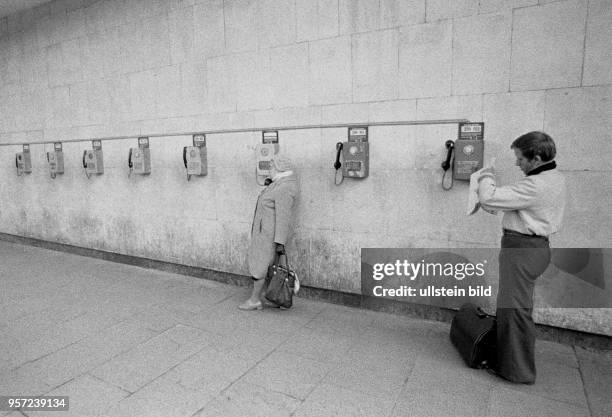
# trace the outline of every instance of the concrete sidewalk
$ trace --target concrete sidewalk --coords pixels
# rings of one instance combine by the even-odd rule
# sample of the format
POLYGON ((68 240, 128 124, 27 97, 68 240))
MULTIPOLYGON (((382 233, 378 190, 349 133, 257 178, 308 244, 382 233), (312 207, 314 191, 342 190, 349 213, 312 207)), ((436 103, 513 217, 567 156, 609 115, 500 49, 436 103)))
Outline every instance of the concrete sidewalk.
POLYGON ((297 298, 291 310, 238 311, 237 305, 245 299, 250 289, 6 242, 0 242, 0 395, 69 395, 69 412, 0 412, 10 416, 148 417, 197 416, 513 416, 612 416, 612 354, 539 341, 537 345, 538 380, 534 386, 512 385, 481 371, 467 368, 448 340, 449 324, 355 309, 297 298))

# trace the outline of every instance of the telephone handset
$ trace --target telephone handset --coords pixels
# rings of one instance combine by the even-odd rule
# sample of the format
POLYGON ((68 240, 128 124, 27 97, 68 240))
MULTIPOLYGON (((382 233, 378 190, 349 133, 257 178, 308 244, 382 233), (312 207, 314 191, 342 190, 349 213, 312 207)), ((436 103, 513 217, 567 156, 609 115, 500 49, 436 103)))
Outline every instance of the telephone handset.
POLYGON ((133 170, 132 155, 133 151, 131 147, 129 150, 128 159, 128 166, 129 168, 128 177, 130 177, 133 170))
POLYGON ((30 152, 29 144, 23 144, 23 152, 16 153, 16 160, 15 158, 17 175, 21 176, 25 173, 32 173, 32 166, 30 152))
POLYGON ((337 152, 334 167, 336 171, 335 184, 338 185, 342 183, 343 179, 342 171, 339 171, 341 167, 342 167, 342 163, 340 161, 340 157, 343 147, 343 142, 337 142, 336 147, 337 152), (340 175, 340 180, 338 183, 338 172, 340 172, 341 176, 340 175))
POLYGON ((87 171, 87 161, 86 163, 87 150, 84 150, 83 155, 82 164, 83 162, 83 167, 85 170, 86 177, 89 179, 90 178, 90 174, 87 171))
POLYGON ((453 167, 454 163, 454 151, 455 143, 451 140, 447 140, 445 144, 447 151, 447 155, 446 160, 442 162, 441 166, 444 171, 442 179, 442 188, 445 190, 449 190, 452 188, 454 180, 453 175, 453 169, 451 169, 450 180, 450 186, 446 186, 445 182, 449 168, 453 167))

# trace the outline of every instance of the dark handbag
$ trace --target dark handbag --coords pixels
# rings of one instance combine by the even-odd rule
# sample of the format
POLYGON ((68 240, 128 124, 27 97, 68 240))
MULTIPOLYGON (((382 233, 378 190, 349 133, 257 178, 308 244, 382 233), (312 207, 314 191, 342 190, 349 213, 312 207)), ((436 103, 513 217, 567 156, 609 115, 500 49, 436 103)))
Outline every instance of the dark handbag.
POLYGON ((461 306, 453 319, 451 324, 450 337, 451 341, 465 361, 468 366, 472 368, 479 368, 494 367, 496 362, 496 318, 488 314, 474 304, 468 303, 461 306))
POLYGON ((288 308, 292 307, 292 299, 294 294, 294 290, 296 278, 296 273, 289 268, 286 254, 280 255, 276 254, 273 264, 269 266, 266 280, 267 286, 265 293, 265 298, 269 301, 281 307, 288 308), (280 260, 284 255, 285 261, 285 265, 280 264, 280 260))

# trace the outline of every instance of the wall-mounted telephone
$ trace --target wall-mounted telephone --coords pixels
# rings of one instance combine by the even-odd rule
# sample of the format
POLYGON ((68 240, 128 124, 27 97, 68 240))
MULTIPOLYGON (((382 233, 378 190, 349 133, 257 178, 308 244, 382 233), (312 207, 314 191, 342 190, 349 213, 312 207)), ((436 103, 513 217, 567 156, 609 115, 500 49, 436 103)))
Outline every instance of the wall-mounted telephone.
POLYGON ((257 162, 256 167, 256 180, 258 184, 262 186, 266 185, 265 180, 270 176, 271 161, 276 153, 278 153, 279 147, 278 131, 264 131, 262 134, 262 143, 257 146, 256 153, 256 158, 257 162), (265 181, 261 182, 262 177, 265 181))
POLYGON ((203 176, 207 175, 207 156, 206 139, 204 134, 195 134, 193 137, 193 146, 186 146, 183 150, 183 159, 187 174, 187 180, 189 181, 192 175, 203 176))
POLYGON ((128 162, 129 172, 128 177, 133 172, 140 175, 149 175, 151 172, 151 166, 149 142, 149 137, 138 137, 138 148, 130 148, 128 158, 128 162))
POLYGON ((64 161, 62 148, 62 144, 58 142, 59 143, 54 143, 54 151, 46 154, 50 172, 50 177, 55 180, 56 174, 64 174, 64 161))
POLYGON ((448 140, 445 145, 447 149, 447 159, 441 164, 444 171, 442 182, 443 189, 450 190, 453 185, 454 179, 461 180, 469 180, 472 173, 483 167, 484 145, 484 122, 460 122, 458 129, 458 136, 455 142, 448 140), (451 168, 450 185, 445 184, 447 172, 451 168))
POLYGON ((16 154, 15 160, 17 173, 18 176, 22 176, 25 173, 31 173, 32 171, 31 157, 30 153, 30 149, 28 144, 23 144, 23 151, 16 154))
POLYGON ((91 175, 99 175, 104 173, 103 154, 100 140, 93 140, 92 143, 92 150, 85 150, 83 154, 83 165, 87 178, 90 178, 91 175))
POLYGON ((354 178, 367 178, 369 174, 369 153, 368 130, 367 126, 348 127, 348 142, 338 142, 336 145, 337 152, 334 167, 336 171, 336 177, 335 182, 338 186, 345 177, 354 178), (342 175, 338 182, 338 173, 342 175), (340 162, 340 156, 342 156, 342 162, 340 162))

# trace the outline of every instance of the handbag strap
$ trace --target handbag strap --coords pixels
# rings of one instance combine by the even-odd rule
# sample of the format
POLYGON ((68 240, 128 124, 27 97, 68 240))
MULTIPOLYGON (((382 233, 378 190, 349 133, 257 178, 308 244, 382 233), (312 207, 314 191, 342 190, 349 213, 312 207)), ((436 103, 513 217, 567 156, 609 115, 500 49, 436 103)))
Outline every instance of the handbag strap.
POLYGON ((285 259, 285 267, 288 271, 289 269, 288 257, 286 253, 281 254, 277 253, 275 255, 274 262, 275 267, 282 266, 282 265, 280 262, 281 259, 284 255, 285 259))

